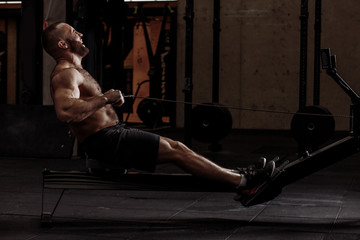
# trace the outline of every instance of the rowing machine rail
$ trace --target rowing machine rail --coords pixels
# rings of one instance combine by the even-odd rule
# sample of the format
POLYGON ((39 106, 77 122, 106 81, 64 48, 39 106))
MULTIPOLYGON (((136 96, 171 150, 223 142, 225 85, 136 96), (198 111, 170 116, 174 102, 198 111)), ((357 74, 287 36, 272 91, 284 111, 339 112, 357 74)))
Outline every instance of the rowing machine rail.
POLYGON ((130 172, 121 174, 117 171, 113 172, 109 171, 105 175, 101 174, 95 174, 83 171, 53 171, 46 168, 43 172, 43 184, 42 203, 41 222, 42 226, 47 227, 51 226, 52 222, 52 218, 66 190, 116 190, 139 191, 162 191, 207 192, 235 192, 235 189, 227 184, 198 178, 189 174, 171 174, 130 172), (60 195, 57 200, 55 206, 49 211, 45 211, 46 200, 45 196, 48 189, 55 189, 62 190, 60 195))

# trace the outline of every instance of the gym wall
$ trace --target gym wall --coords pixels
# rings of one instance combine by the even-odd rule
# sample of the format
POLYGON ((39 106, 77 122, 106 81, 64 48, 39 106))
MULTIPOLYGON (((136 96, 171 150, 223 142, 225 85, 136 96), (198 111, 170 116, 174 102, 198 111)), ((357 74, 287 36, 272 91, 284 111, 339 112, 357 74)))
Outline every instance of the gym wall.
MULTIPOLYGON (((279 0, 255 0, 249 1, 227 0, 221 0, 220 20, 221 24, 220 43, 220 77, 219 102, 226 105, 248 108, 259 110, 263 109, 272 111, 291 112, 298 112, 299 104, 300 26, 300 0, 293 1, 279 0)), ((359 72, 360 49, 358 43, 360 39, 358 14, 360 6, 356 0, 334 1, 322 0, 322 48, 331 48, 333 54, 337 55, 339 73, 355 91, 360 91, 360 83, 356 80, 359 72)), ((194 5, 194 33, 193 102, 211 102, 212 80, 212 34, 213 12, 212 1, 202 0, 195 0, 194 5)), ((233 118, 233 128, 250 129, 290 129, 292 114, 231 110, 233 118)), ((349 108, 350 100, 329 76, 321 70, 321 81, 320 104, 330 110, 333 115, 349 115, 349 108)), ((182 19, 185 14, 185 0, 179 0, 178 5, 178 24, 177 99, 183 99, 184 75, 185 21, 182 19)), ((308 78, 307 105, 312 105, 313 97, 314 25, 315 5, 314 1, 309 1, 308 40, 308 78)), ((348 130, 349 119, 345 117, 336 117, 336 130, 348 130)), ((177 126, 183 126, 183 106, 179 105, 177 111, 177 126)))
MULTIPOLYGON (((233 121, 233 128, 250 129, 290 129, 290 124, 293 114, 280 114, 275 111, 294 113, 298 111, 299 105, 300 27, 300 0, 293 1, 279 0, 255 0, 249 1, 227 0, 221 0, 220 21, 221 25, 220 40, 220 73, 219 102, 225 105, 261 110, 269 110, 273 112, 231 110, 233 121)), ((337 55, 339 73, 355 91, 360 91, 360 84, 357 80, 357 74, 360 70, 358 64, 360 57, 359 41, 360 35, 357 30, 360 24, 357 18, 360 7, 355 0, 336 1, 322 0, 322 48, 331 48, 332 52, 337 55)), ((212 1, 202 0, 195 0, 194 5, 195 16, 194 21, 193 90, 193 103, 211 102, 212 82, 212 42, 213 6, 212 1)), ((350 100, 334 82, 331 78, 321 71, 321 81, 320 104, 330 110, 333 115, 341 115, 348 116, 350 100)), ((177 68, 177 100, 183 100, 185 57, 185 22, 183 18, 185 14, 185 0, 179 0, 177 9, 178 13, 177 68)), ((308 63, 307 105, 312 105, 313 85, 314 19, 315 3, 309 0, 308 63)), ((44 19, 48 18, 49 23, 65 19, 65 9, 66 1, 58 0, 44 0, 44 19), (48 8, 51 1, 53 6, 48 8)), ((45 105, 52 104, 48 89, 50 73, 53 67, 54 61, 44 52, 43 79, 43 101, 45 105)), ((176 127, 184 127, 184 112, 182 104, 176 104, 176 127)), ((347 130, 349 119, 345 117, 336 117, 336 130, 347 130)))
MULTIPOLYGON (((65 21, 66 17, 66 1, 62 0, 44 0, 43 11, 44 20, 44 24, 50 25, 55 22, 61 21, 65 21)), ((49 90, 50 82, 50 75, 55 65, 55 60, 43 50, 43 105, 52 105, 53 103, 50 94, 50 88, 49 90)))

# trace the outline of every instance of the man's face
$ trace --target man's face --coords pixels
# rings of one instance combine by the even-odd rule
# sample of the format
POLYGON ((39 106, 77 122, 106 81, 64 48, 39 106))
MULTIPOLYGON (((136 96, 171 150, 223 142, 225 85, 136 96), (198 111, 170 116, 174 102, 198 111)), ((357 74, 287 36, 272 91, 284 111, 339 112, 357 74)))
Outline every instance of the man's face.
POLYGON ((82 33, 76 31, 74 28, 69 25, 68 25, 66 29, 67 33, 67 37, 66 41, 67 41, 70 47, 71 52, 72 52, 82 57, 86 56, 89 52, 89 50, 83 43, 82 38, 83 34, 80 34, 82 33))
POLYGON ((68 42, 70 47, 70 51, 79 56, 84 57, 89 53, 89 49, 81 42, 73 40, 68 39, 67 42, 68 42))

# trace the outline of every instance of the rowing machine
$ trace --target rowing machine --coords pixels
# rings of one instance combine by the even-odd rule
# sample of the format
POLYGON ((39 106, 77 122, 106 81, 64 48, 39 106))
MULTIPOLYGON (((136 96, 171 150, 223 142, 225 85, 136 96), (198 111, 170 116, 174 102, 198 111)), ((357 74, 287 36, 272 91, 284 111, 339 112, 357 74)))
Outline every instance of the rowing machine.
POLYGON ((291 161, 285 161, 277 168, 275 173, 271 179, 270 179, 259 188, 255 194, 239 196, 239 201, 245 206, 252 206, 275 198, 281 191, 283 187, 327 167, 352 155, 359 152, 360 148, 360 144, 359 140, 360 134, 360 98, 356 92, 343 80, 337 72, 336 65, 336 57, 330 54, 330 49, 321 49, 322 68, 326 70, 327 74, 335 80, 335 81, 344 91, 348 95, 352 101, 350 115, 350 125, 349 136, 328 145, 312 152, 307 151, 298 159, 291 161))

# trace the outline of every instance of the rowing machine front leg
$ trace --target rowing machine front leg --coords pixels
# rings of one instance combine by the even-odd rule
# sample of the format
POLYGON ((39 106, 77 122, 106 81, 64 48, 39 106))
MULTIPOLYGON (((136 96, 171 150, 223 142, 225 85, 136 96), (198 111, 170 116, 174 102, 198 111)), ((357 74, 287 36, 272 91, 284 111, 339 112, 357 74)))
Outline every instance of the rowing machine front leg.
POLYGON ((359 139, 349 136, 338 141, 320 149, 308 155, 293 161, 285 161, 281 166, 277 167, 273 176, 261 186, 257 190, 255 193, 247 195, 239 195, 236 200, 240 201, 244 206, 248 207, 269 201, 278 196, 281 192, 282 188, 288 185, 312 174, 331 165, 352 155, 359 152, 359 139))

